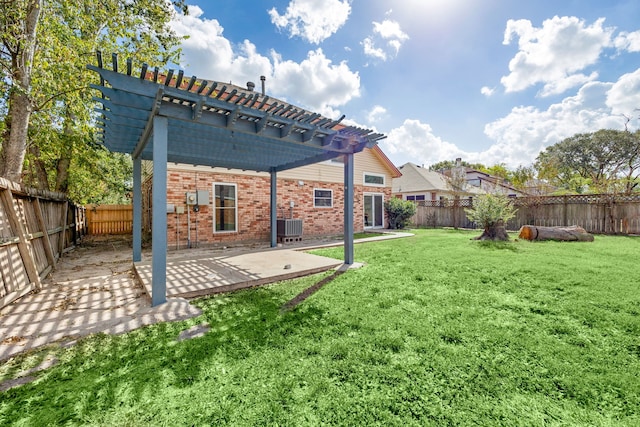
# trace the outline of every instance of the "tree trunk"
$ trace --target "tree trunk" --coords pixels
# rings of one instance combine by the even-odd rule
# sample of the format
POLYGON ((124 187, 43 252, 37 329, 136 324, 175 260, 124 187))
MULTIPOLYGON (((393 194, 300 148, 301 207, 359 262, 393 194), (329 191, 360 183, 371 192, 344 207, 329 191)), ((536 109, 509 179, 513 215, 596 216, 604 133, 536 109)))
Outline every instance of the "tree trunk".
POLYGON ((486 227, 482 235, 473 239, 476 240, 483 240, 504 241, 508 241, 509 237, 504 226, 504 222, 501 220, 490 226, 486 227))
POLYGON ((36 47, 36 38, 37 26, 43 0, 30 0, 27 5, 26 19, 24 23, 24 33, 14 35, 17 41, 11 50, 11 85, 8 109, 8 115, 11 121, 8 138, 3 141, 0 153, 0 175, 12 181, 21 182, 22 169, 27 147, 29 119, 33 108, 30 96, 32 65, 36 47))
POLYGON ((26 179, 31 178, 31 182, 27 185, 37 188, 46 190, 50 190, 48 181, 47 172, 46 166, 40 157, 40 150, 38 146, 34 144, 29 145, 29 150, 33 158, 32 163, 32 169, 30 174, 26 174, 26 179))
POLYGON ((593 241, 594 237, 583 228, 578 226, 556 227, 541 227, 526 225, 521 227, 519 234, 519 238, 534 241, 552 240, 557 241, 593 241))

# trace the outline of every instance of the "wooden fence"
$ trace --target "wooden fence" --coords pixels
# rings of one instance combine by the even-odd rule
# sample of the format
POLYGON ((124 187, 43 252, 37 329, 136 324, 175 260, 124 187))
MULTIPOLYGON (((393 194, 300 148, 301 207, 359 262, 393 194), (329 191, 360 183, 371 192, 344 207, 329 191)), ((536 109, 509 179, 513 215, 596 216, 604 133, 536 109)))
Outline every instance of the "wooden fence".
POLYGON ((0 308, 32 291, 41 288, 41 281, 56 265, 58 259, 67 251, 76 245, 84 232, 84 209, 77 207, 68 201, 64 194, 27 188, 0 177, 0 308))
POLYGON ((89 235, 127 234, 131 234, 132 230, 133 216, 132 205, 91 205, 86 207, 87 223, 87 230, 89 235))
MULTIPOLYGON (((513 203, 517 210, 516 217, 506 223, 507 230, 519 230, 523 225, 558 226, 579 225, 591 233, 604 234, 617 234, 640 235, 640 195, 600 195, 578 195, 527 197, 512 198, 513 203)), ((472 200, 462 199, 454 206, 454 200, 418 202, 416 213, 412 219, 413 225, 425 227, 446 227, 477 228, 476 224, 467 219, 464 209, 472 206, 472 200)))

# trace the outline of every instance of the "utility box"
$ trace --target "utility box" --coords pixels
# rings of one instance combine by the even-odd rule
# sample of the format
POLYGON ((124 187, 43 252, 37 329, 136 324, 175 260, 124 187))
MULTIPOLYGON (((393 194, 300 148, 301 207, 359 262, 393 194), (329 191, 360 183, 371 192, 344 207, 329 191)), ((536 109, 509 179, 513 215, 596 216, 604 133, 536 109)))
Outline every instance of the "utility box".
POLYGON ((277 235, 280 237, 286 237, 301 236, 303 233, 303 224, 301 219, 277 219, 277 235))
POLYGON ((206 190, 198 190, 195 192, 186 192, 186 205, 209 205, 209 192, 206 190))

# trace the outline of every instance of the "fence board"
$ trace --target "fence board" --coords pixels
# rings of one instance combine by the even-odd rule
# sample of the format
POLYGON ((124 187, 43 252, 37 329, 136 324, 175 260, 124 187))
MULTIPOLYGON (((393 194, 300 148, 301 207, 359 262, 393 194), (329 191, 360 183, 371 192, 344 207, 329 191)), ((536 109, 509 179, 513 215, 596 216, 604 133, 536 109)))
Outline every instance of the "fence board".
MULTIPOLYGON (((512 198, 513 204, 517 209, 516 216, 506 224, 507 229, 514 231, 525 225, 550 226, 562 226, 579 225, 589 232, 599 234, 623 234, 640 235, 640 195, 616 195, 598 194, 596 195, 581 195, 526 197, 512 198)), ((468 206, 469 201, 465 199, 459 201, 463 207, 455 207, 452 200, 419 202, 416 213, 412 219, 413 225, 425 227, 447 227, 476 228, 475 224, 468 220, 463 208, 468 206)))
POLYGON ((86 206, 87 224, 88 234, 93 235, 120 234, 131 234, 133 227, 133 214, 132 205, 99 205, 95 206, 86 206))
POLYGON ((0 177, 0 308, 20 297, 40 287, 41 279, 55 267, 55 259, 60 257, 62 249, 67 250, 75 245, 82 234, 85 225, 78 224, 76 218, 84 218, 84 213, 77 214, 83 209, 68 203, 64 194, 27 188, 0 177), (65 249, 59 246, 61 241, 66 245, 65 249), (63 218, 68 217, 72 218, 70 222, 63 218))

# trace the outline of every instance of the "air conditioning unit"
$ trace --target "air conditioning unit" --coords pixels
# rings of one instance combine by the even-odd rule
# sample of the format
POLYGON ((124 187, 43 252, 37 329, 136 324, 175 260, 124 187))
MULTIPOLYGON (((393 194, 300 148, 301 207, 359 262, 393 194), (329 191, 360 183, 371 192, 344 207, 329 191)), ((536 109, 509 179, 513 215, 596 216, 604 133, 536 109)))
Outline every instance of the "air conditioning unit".
POLYGON ((302 219, 277 219, 277 233, 278 237, 286 237, 301 236, 303 233, 303 226, 302 219))

